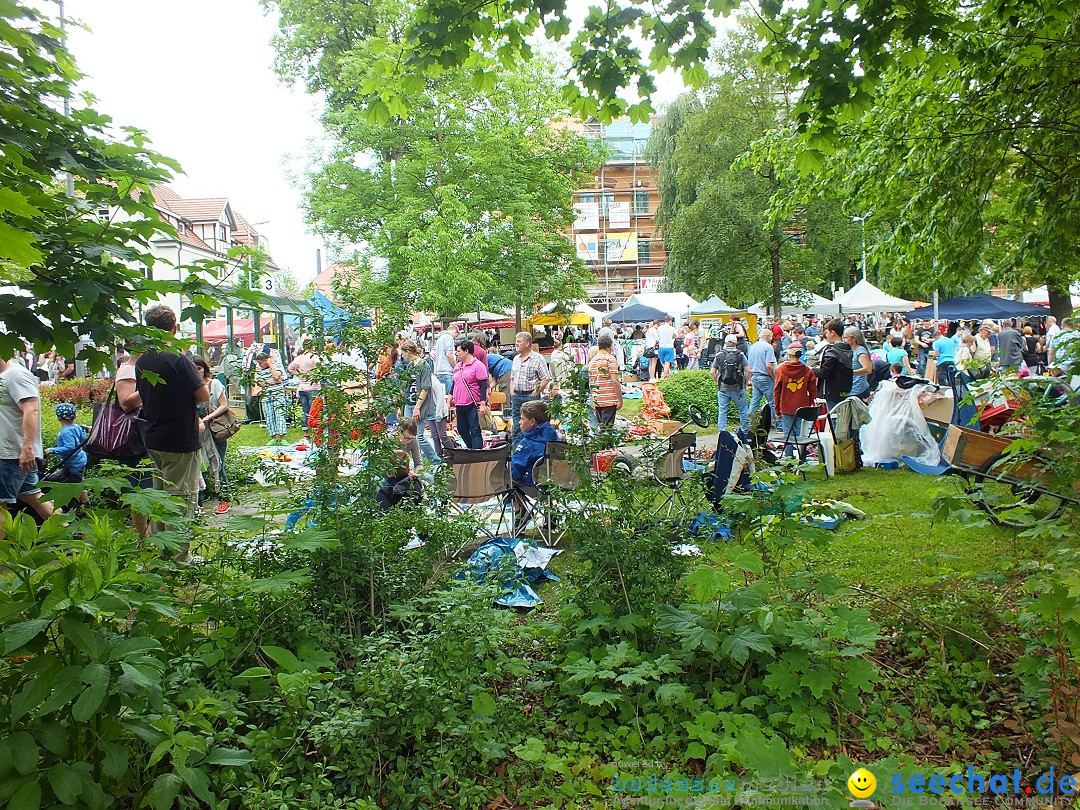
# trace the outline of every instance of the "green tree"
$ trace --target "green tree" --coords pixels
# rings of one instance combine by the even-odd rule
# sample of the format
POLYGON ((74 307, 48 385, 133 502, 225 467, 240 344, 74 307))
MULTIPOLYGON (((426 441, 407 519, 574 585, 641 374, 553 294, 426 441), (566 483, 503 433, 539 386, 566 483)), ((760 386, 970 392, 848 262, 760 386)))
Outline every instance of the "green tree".
POLYGON ((827 182, 853 188, 861 205, 886 224, 874 254, 895 265, 899 283, 913 294, 979 292, 1001 281, 1019 288, 1047 284, 1055 312, 1060 316, 1069 311, 1068 285, 1080 277, 1076 237, 1080 230, 1080 91, 1075 72, 1080 62, 1080 15, 1073 4, 1014 4, 979 4, 962 21, 946 16, 936 24, 937 35, 919 43, 906 43, 901 30, 891 34, 899 56, 879 63, 871 82, 858 78, 859 95, 872 90, 872 107, 860 116, 844 116, 835 107, 813 127, 822 139, 836 133, 842 160, 828 160, 827 182))
POLYGON ((732 37, 720 52, 721 73, 706 89, 704 106, 691 94, 678 99, 654 131, 648 147, 649 160, 658 167, 662 203, 657 215, 669 247, 667 276, 671 285, 702 297, 715 292, 733 304, 746 305, 766 298, 778 316, 784 288, 813 289, 829 278, 844 281, 854 254, 856 232, 839 204, 830 195, 808 194, 795 165, 797 146, 793 126, 785 120, 790 93, 778 76, 756 64, 752 43, 743 35, 732 37))
POLYGON ((398 304, 450 314, 509 306, 527 313, 537 302, 579 299, 588 275, 564 234, 572 226, 572 191, 599 161, 580 136, 550 124, 559 112, 550 66, 539 59, 517 69, 474 73, 455 72, 413 83, 408 105, 372 105, 382 53, 400 48, 402 7, 362 10, 310 8, 283 2, 282 33, 278 40, 279 68, 287 75, 305 75, 309 89, 326 92, 327 108, 324 122, 335 143, 325 163, 312 174, 308 206, 310 221, 328 235, 367 245, 368 252, 388 260, 381 278, 398 304), (355 27, 344 33, 327 23, 340 17, 355 27))
MULTIPOLYGON (((150 185, 167 181, 178 165, 149 149, 143 133, 125 127, 123 142, 109 137, 112 120, 88 107, 73 106, 69 114, 64 114, 62 100, 71 98, 79 73, 62 43, 62 31, 52 18, 9 2, 0 4, 0 287, 1 351, 7 354, 25 338, 42 348, 55 345, 68 357, 83 335, 99 345, 150 338, 152 334, 134 322, 132 313, 176 284, 148 281, 145 268, 154 262, 148 247, 152 236, 170 231, 154 210, 150 185), (64 172, 71 174, 74 195, 67 195, 64 172)), ((205 282, 196 274, 182 287, 185 297, 210 306, 205 282)), ((105 353, 87 349, 83 353, 94 364, 104 361, 105 353)))

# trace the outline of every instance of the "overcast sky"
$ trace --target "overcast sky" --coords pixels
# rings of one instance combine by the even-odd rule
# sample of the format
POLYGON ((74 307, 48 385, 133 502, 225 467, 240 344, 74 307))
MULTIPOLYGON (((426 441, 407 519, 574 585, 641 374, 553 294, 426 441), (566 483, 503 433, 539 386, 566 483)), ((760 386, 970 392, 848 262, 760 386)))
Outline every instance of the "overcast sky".
POLYGON ((318 103, 301 90, 283 86, 272 71, 274 18, 264 16, 256 0, 186 0, 182 3, 159 0, 66 0, 66 14, 85 23, 92 31, 73 30, 68 41, 81 70, 88 76, 81 87, 97 96, 96 108, 119 123, 147 130, 157 150, 179 161, 185 172, 171 184, 180 195, 191 197, 225 197, 252 223, 269 220, 256 228, 268 239, 274 260, 304 284, 315 276, 315 252, 322 242, 307 232, 300 206, 301 193, 290 178, 303 176, 308 156, 319 149, 318 103))
MULTIPOLYGON (((295 180, 303 182, 308 160, 320 152, 319 102, 298 88, 282 86, 272 69, 273 53, 270 40, 276 29, 275 19, 264 15, 257 0, 187 0, 183 3, 160 0, 66 0, 66 15, 85 24, 90 30, 71 29, 69 44, 86 79, 80 87, 97 97, 96 108, 119 124, 145 129, 157 150, 179 161, 184 171, 171 185, 185 197, 227 197, 249 222, 269 221, 257 228, 267 239, 274 260, 304 284, 315 276, 315 254, 322 241, 308 233, 300 207, 302 193, 295 180)), ((662 76, 654 103, 657 107, 677 96, 682 83, 669 72, 662 76)), ((584 14, 584 2, 572 0, 571 7, 584 14)))

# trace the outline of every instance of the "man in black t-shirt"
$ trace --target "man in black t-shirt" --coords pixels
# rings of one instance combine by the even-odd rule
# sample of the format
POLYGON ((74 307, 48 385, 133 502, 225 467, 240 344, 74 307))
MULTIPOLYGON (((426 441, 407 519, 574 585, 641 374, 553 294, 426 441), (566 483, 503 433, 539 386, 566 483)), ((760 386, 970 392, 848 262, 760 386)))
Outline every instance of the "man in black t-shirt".
POLYGON ((917 321, 915 325, 915 342, 918 352, 918 373, 921 375, 925 373, 927 359, 929 352, 934 341, 940 336, 940 332, 934 329, 930 321, 917 321))
MULTIPOLYGON (((156 468, 154 486, 184 500, 188 517, 193 516, 196 507, 200 464, 200 431, 206 429, 197 416, 196 406, 209 400, 208 386, 189 357, 171 352, 147 351, 136 361, 136 386, 142 401, 142 416, 146 423, 145 443, 156 468)), ((170 307, 159 305, 148 309, 143 317, 146 324, 175 335, 177 329, 176 314, 170 307)), ((186 544, 176 561, 189 564, 191 558, 186 544)), ((164 527, 156 523, 153 530, 159 531, 164 527)))

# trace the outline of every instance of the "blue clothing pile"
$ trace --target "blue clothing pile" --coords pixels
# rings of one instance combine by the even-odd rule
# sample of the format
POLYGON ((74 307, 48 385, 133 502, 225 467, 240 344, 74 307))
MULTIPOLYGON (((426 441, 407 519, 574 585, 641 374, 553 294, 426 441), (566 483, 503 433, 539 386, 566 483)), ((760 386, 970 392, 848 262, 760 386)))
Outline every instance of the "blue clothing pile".
POLYGON ((502 589, 502 595, 494 600, 496 604, 507 607, 535 608, 544 602, 531 585, 545 581, 559 581, 558 577, 547 570, 547 563, 561 550, 550 548, 538 548, 534 542, 505 537, 496 537, 482 545, 470 556, 465 570, 458 575, 458 579, 476 582, 497 581, 502 589))

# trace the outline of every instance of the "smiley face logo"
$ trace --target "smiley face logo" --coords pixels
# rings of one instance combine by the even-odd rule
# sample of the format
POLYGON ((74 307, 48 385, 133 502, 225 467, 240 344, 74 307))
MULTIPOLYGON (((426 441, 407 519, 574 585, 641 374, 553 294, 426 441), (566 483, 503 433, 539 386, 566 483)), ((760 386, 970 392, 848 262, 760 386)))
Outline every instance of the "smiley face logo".
POLYGON ((861 768, 852 773, 847 782, 847 786, 851 794, 857 798, 864 799, 873 794, 876 788, 876 779, 873 774, 864 768, 861 768))

